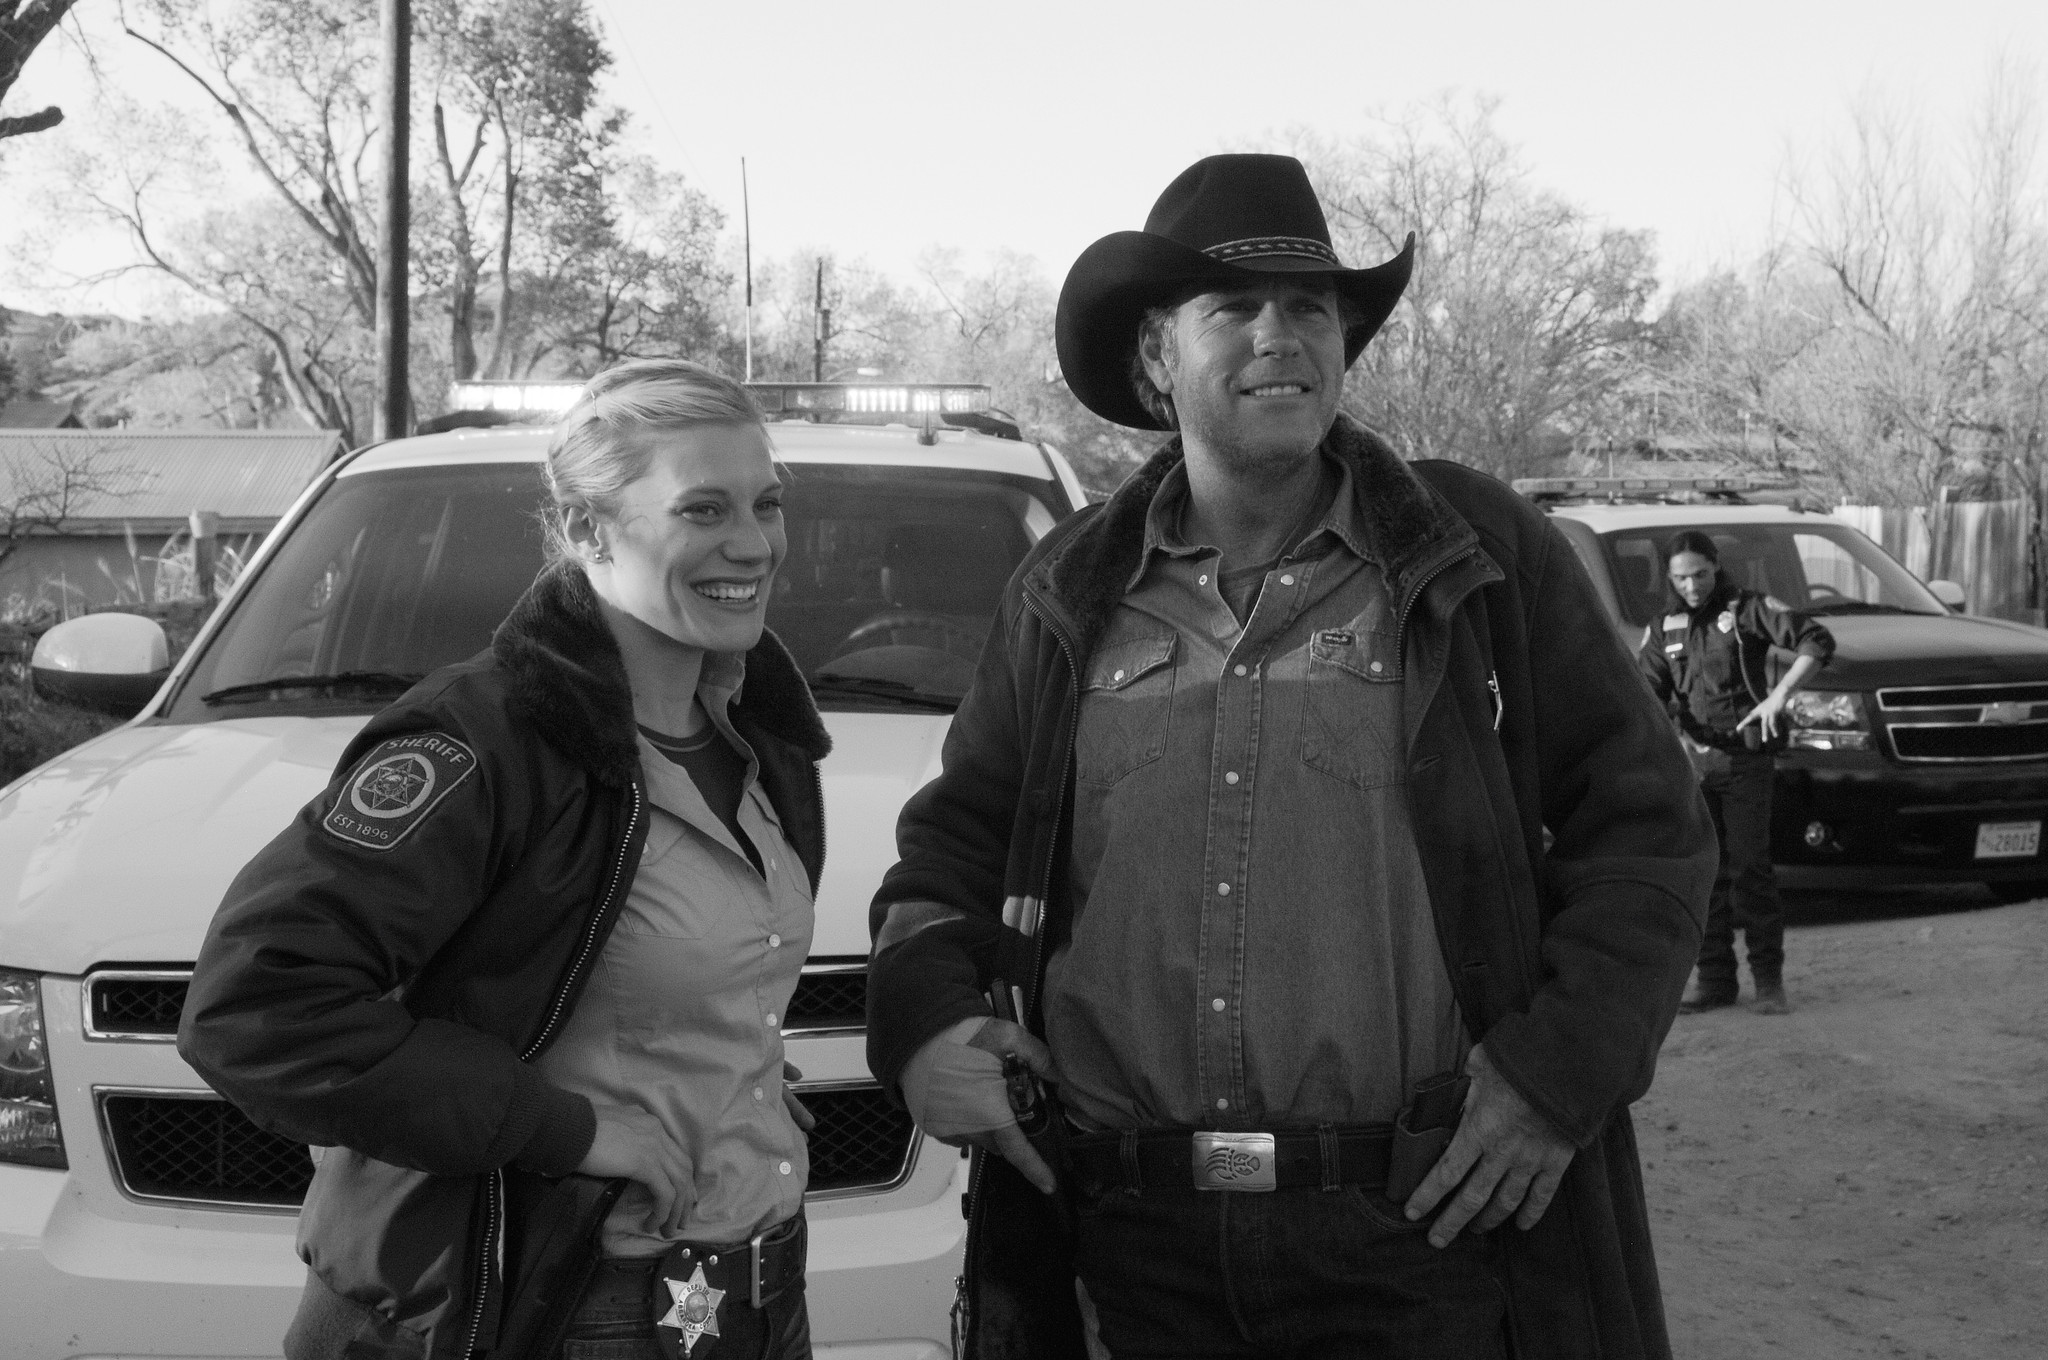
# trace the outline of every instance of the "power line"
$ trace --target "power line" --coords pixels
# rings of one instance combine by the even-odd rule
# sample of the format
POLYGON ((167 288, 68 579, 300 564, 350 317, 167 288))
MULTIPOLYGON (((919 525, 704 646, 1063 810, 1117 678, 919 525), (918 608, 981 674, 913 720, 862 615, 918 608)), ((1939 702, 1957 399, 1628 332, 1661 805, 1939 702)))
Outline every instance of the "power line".
POLYGON ((635 45, 626 39, 624 27, 613 12, 608 0, 597 1, 621 46, 659 120, 668 132, 676 148, 700 184, 708 187, 710 182, 696 162, 668 116, 638 60, 635 45))

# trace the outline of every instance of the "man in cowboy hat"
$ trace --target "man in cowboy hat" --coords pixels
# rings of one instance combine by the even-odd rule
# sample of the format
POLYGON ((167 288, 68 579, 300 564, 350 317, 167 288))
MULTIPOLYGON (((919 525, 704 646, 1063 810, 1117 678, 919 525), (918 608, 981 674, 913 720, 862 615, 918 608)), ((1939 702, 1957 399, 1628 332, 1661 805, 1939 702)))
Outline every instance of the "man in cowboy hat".
POLYGON ((1533 507, 1487 477, 1449 463, 1409 464, 1337 409, 1345 372, 1393 309, 1409 276, 1413 247, 1368 270, 1342 266, 1303 168, 1289 157, 1232 155, 1203 159, 1166 189, 1142 232, 1114 233, 1084 251, 1064 283, 1056 334, 1066 382, 1099 415, 1176 436, 1107 502, 1050 532, 1017 575, 944 749, 944 772, 909 803, 872 917, 869 1060, 928 1131, 976 1145, 959 1313, 970 1356, 1080 1356, 1092 1337, 1115 1356, 1659 1357, 1669 1353, 1626 1105, 1645 1091, 1698 944, 1715 843, 1682 751, 1616 638, 1570 545, 1533 507), (1032 1106, 1028 1068, 1056 1097, 1020 1129, 1010 1110, 1032 1106))

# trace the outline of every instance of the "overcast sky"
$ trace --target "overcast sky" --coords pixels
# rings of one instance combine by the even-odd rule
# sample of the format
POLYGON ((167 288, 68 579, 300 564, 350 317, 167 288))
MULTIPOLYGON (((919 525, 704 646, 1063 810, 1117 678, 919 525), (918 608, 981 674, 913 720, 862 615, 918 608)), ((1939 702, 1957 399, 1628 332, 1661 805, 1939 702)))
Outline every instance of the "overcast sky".
MULTIPOLYGON (((1668 281, 1746 252, 1763 232, 1788 146, 1813 147, 1840 124, 1857 92, 1875 87, 1952 126, 1968 114, 2001 54, 2020 63, 2048 115, 2048 0, 1723 0, 1715 5, 1576 0, 1391 5, 1327 0, 1258 5, 1241 0, 1052 0, 998 7, 926 0, 814 3, 589 0, 617 58, 608 93, 633 112, 635 144, 705 188, 740 224, 740 157, 748 161, 756 258, 814 245, 904 271, 927 245, 1026 251, 1057 277, 1094 236, 1140 225, 1153 197, 1190 160, 1297 123, 1336 135, 1370 128, 1372 117, 1454 89, 1498 96, 1500 128, 1523 148, 1535 179, 1616 225, 1655 230, 1668 281)), ((38 53, 9 108, 55 97, 88 120, 76 52, 38 53)), ((125 82, 146 92, 161 79, 128 50, 111 59, 125 82)), ((20 298, 21 246, 5 294, 20 298)))

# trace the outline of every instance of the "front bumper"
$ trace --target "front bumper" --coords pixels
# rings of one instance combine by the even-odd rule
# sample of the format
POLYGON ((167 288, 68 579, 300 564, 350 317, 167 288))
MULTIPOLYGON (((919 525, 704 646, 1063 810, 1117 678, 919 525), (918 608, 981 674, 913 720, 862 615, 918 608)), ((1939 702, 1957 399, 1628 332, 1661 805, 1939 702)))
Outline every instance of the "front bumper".
POLYGON ((2048 880, 2048 860, 2039 854, 2025 859, 1975 859, 1978 827, 1985 822, 2048 821, 2048 762, 1909 765, 1874 752, 1789 751, 1778 756, 1772 806, 1772 850, 1782 884, 1843 886, 1968 881, 1998 882, 2048 880), (1817 822, 1826 832, 1819 847, 1808 844, 1807 829, 1817 822))

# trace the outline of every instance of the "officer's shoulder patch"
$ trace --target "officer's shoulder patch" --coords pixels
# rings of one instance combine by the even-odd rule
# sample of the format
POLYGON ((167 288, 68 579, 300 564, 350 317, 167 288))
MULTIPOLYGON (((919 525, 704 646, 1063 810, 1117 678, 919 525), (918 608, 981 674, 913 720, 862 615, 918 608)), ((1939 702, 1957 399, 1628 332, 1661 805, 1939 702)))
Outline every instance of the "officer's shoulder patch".
POLYGON ((426 732, 391 738, 380 743, 359 762, 321 825, 338 839, 373 850, 386 851, 396 847, 475 771, 476 759, 470 746, 444 733, 426 732))

